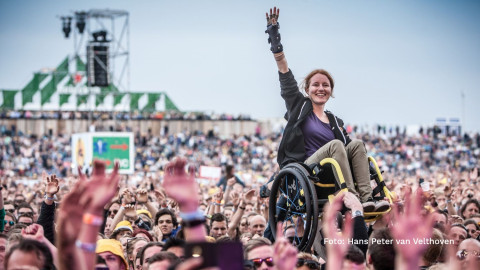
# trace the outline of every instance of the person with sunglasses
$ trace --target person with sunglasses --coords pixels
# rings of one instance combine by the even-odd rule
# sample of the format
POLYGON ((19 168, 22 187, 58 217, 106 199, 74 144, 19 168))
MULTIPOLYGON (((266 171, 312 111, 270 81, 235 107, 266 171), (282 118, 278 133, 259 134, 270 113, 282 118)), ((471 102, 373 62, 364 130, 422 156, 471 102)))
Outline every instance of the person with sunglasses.
POLYGON ((34 223, 33 216, 26 214, 22 214, 24 215, 19 215, 17 224, 22 224, 28 226, 32 225, 34 223))
POLYGON ((34 211, 32 207, 27 203, 23 203, 18 206, 17 216, 24 215, 28 215, 34 217, 34 211))
POLYGON ((316 270, 320 269, 321 266, 317 259, 311 254, 303 252, 302 252, 297 255, 297 259, 296 270, 316 270))
POLYGON ((112 219, 114 218, 120 208, 121 205, 120 204, 118 201, 113 201, 108 210, 108 216, 112 219))
POLYGON ((460 243, 458 251, 456 255, 457 259, 462 262, 461 263, 462 269, 480 269, 480 241, 471 238, 465 240, 460 243))
POLYGON ((272 244, 268 239, 261 237, 250 240, 244 248, 244 254, 245 260, 252 262, 255 267, 255 269, 259 270, 263 270, 274 269, 273 253, 272 244))
POLYGON ((263 237, 254 238, 247 243, 244 248, 244 258, 246 261, 245 265, 248 266, 253 264, 256 270, 268 270, 272 269, 281 270, 289 270, 294 269, 297 262, 297 249, 289 243, 287 239, 283 235, 282 228, 282 224, 277 224, 277 234, 275 238, 275 243, 272 247, 271 241, 263 237))
POLYGON ((466 227, 471 238, 479 240, 480 232, 480 226, 475 220, 471 219, 468 219, 462 224, 466 227))
POLYGON ((14 215, 10 213, 6 213, 5 217, 3 221, 3 225, 4 227, 3 232, 7 234, 16 223, 16 219, 14 215))

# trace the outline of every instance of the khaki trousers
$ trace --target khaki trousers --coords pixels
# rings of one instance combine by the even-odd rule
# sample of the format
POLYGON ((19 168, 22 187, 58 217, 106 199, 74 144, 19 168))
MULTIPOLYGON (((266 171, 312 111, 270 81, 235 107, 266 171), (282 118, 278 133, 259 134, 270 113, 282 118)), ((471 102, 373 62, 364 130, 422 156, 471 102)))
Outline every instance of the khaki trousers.
POLYGON ((370 176, 368 159, 365 147, 361 140, 353 140, 346 146, 339 140, 333 140, 323 146, 305 161, 306 164, 318 163, 325 158, 334 158, 339 164, 344 177, 345 182, 349 191, 359 197, 362 203, 365 202, 372 197, 372 189, 370 183, 370 176), (352 170, 357 184, 356 189, 353 180, 352 173, 350 169, 350 163, 352 166, 352 170))

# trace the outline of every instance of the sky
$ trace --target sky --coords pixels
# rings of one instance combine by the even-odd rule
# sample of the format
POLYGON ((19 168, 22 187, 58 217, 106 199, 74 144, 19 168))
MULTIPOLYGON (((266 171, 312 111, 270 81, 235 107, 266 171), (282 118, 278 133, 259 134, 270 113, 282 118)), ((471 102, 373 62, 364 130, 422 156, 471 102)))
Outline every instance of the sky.
POLYGON ((434 123, 436 118, 460 118, 466 131, 480 131, 480 15, 480 1, 424 0, 295 0, 244 0, 240 1, 218 0, 159 0, 155 1, 97 0, 70 1, 0 0, 0 89, 22 89, 31 78, 34 72, 46 67, 54 68, 68 55, 73 53, 73 40, 63 38, 59 16, 71 14, 75 11, 95 9, 116 9, 129 11, 130 53, 130 91, 165 91, 181 110, 250 115, 256 119, 281 118, 285 112, 285 105, 280 96, 277 68, 267 43, 265 12, 273 6, 279 7, 282 42, 289 65, 299 83, 313 69, 324 68, 332 74, 335 80, 334 98, 327 103, 326 109, 330 110, 350 124, 363 125, 383 124, 390 125, 429 125, 434 123))

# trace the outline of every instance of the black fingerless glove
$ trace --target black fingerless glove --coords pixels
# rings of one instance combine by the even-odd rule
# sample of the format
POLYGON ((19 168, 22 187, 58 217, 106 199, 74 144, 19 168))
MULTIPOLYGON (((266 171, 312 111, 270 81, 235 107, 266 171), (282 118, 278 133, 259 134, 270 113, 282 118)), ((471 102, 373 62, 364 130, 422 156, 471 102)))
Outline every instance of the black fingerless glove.
POLYGON ((272 53, 279 53, 283 51, 283 47, 281 43, 281 37, 279 31, 278 31, 280 27, 278 21, 275 25, 271 24, 267 25, 267 30, 265 31, 269 36, 268 41, 271 45, 271 49, 272 53))

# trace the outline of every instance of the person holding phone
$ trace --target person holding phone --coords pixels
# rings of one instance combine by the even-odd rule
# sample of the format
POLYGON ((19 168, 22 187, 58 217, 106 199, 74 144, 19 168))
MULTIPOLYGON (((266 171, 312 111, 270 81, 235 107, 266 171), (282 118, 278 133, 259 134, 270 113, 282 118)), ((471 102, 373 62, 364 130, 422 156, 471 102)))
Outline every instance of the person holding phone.
POLYGON ((351 140, 345 128, 343 121, 325 108, 329 99, 333 98, 334 82, 332 75, 324 69, 315 69, 308 74, 302 83, 306 96, 301 92, 298 86, 293 74, 288 65, 279 32, 280 27, 278 22, 279 10, 275 7, 266 14, 268 40, 271 45, 271 50, 278 68, 281 91, 281 95, 285 102, 287 110, 285 117, 288 122, 285 129, 278 151, 277 163, 282 167, 291 162, 303 162, 307 164, 315 164, 328 157, 335 159, 341 167, 348 190, 357 196, 363 204, 364 212, 379 211, 386 211, 389 207, 388 202, 382 201, 377 203, 373 202, 368 161, 366 150, 362 140, 351 140), (353 177, 350 169, 350 163, 352 165, 353 177), (356 186, 353 180, 355 176, 356 186))

